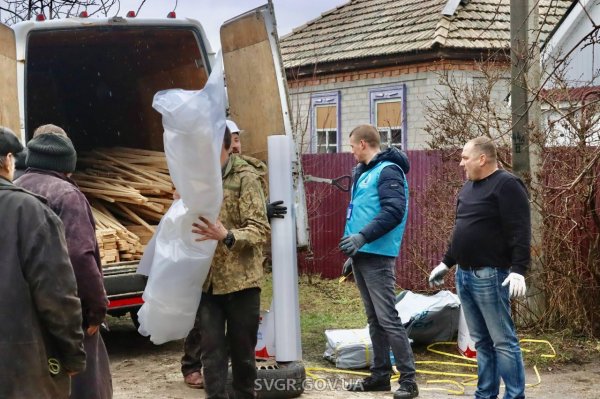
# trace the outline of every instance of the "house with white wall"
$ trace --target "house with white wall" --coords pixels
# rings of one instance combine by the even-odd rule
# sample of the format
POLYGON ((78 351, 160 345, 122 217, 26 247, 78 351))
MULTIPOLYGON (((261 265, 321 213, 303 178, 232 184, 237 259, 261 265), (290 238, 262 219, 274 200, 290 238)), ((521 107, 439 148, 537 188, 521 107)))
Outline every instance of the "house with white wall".
MULTIPOLYGON (((510 0, 352 0, 295 29, 290 34, 281 38, 280 45, 288 83, 292 113, 297 134, 303 152, 326 153, 349 151, 348 136, 352 128, 360 124, 374 124, 380 131, 384 145, 392 145, 407 150, 427 148, 428 135, 425 130, 424 104, 432 99, 440 89, 439 74, 447 71, 458 79, 474 80, 480 77, 477 67, 477 62, 491 58, 510 75, 510 0)), ((540 0, 540 41, 544 41, 572 4, 572 0, 540 0)), ((502 100, 508 93, 509 81, 506 86, 497 88, 496 96, 502 100)))
POLYGON ((600 102, 600 45, 597 41, 600 37, 600 4, 595 0, 580 0, 573 3, 549 37, 542 51, 542 62, 544 73, 544 87, 542 107, 544 125, 549 128, 549 144, 556 145, 600 145, 600 119, 598 102, 600 102))

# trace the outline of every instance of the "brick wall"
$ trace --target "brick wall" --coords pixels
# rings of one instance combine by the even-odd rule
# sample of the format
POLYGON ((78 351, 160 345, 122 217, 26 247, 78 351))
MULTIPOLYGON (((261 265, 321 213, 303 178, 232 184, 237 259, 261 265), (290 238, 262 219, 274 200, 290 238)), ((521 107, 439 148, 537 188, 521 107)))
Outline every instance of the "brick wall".
MULTIPOLYGON (((444 70, 450 71, 457 78, 471 79, 480 75, 474 62, 439 61, 437 62, 342 73, 296 80, 288 77, 288 82, 292 112, 298 143, 302 144, 302 152, 309 152, 308 146, 311 132, 310 107, 311 94, 340 91, 341 118, 340 123, 342 142, 341 152, 349 151, 348 142, 348 135, 352 128, 360 124, 370 123, 370 107, 369 90, 405 84, 406 88, 407 150, 427 149, 428 136, 424 129, 426 124, 424 113, 425 104, 437 97, 436 90, 445 90, 438 84, 439 74, 444 70)), ((504 87, 498 87, 497 99, 504 99, 508 93, 504 87)))

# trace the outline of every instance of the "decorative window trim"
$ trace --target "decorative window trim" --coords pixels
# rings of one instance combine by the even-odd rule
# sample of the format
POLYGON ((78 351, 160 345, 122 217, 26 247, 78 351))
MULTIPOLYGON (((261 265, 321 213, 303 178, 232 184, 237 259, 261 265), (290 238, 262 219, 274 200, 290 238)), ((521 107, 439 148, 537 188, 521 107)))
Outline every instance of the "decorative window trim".
POLYGON ((310 153, 317 153, 317 146, 318 142, 317 137, 317 128, 316 107, 321 106, 336 106, 336 152, 340 153, 341 149, 341 93, 339 90, 334 92, 328 92, 311 94, 310 111, 310 116, 311 122, 309 148, 310 153))
POLYGON ((402 120, 401 125, 402 133, 402 137, 401 141, 402 145, 402 150, 406 151, 407 147, 407 121, 406 108, 407 110, 406 101, 406 84, 382 87, 369 90, 370 110, 370 123, 375 127, 377 122, 376 117, 376 102, 382 100, 392 100, 399 99, 401 103, 402 120))

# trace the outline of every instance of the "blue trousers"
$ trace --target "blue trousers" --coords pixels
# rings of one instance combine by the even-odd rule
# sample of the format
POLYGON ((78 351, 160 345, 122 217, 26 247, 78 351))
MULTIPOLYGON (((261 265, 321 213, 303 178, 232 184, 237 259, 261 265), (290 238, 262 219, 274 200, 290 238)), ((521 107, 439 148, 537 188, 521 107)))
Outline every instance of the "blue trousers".
POLYGON ((522 355, 514 324, 511 317, 508 286, 502 287, 502 283, 509 273, 508 270, 490 267, 475 269, 462 269, 457 266, 456 277, 456 287, 463 309, 466 321, 471 337, 474 341, 477 353, 478 373, 478 380, 475 399, 495 399, 499 396, 500 379, 504 380, 505 388, 504 399, 520 399, 525 398, 525 376, 522 355))
POLYGON ((353 257, 353 273, 363 301, 369 325, 369 330, 373 348, 373 360, 371 368, 372 377, 376 379, 389 379, 391 374, 390 347, 394 355, 397 368, 400 373, 399 382, 406 381, 415 382, 415 371, 414 358, 407 334, 395 308, 395 258, 360 253, 353 257))

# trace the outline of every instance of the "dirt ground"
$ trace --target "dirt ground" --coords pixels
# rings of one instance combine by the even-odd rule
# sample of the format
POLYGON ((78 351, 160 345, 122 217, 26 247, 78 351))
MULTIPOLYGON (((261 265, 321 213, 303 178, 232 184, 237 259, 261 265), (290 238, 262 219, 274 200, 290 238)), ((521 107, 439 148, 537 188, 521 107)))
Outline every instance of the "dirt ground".
MULTIPOLYGON (((141 337, 130 323, 126 322, 112 323, 111 331, 103 333, 110 357, 115 399, 189 399, 204 398, 204 390, 189 389, 183 382, 179 363, 183 345, 182 341, 171 342, 160 346, 153 345, 148 339, 141 337)), ((538 399, 595 399, 600 397, 597 381, 600 380, 600 361, 582 365, 550 366, 539 370, 542 384, 526 389, 527 398, 538 399)), ((309 378, 308 388, 301 398, 391 398, 393 393, 351 393, 341 390, 341 385, 349 379, 358 377, 353 376, 315 371, 313 375, 325 379, 316 381, 309 378)), ((444 378, 419 374, 418 381, 421 393, 419 397, 432 399, 456 397, 462 398, 473 397, 474 387, 466 387, 464 395, 451 395, 445 391, 435 391, 441 387, 452 389, 452 385, 427 384, 428 380, 444 378)), ((538 381, 532 369, 527 369, 527 383, 538 381)), ((305 364, 310 373, 311 367, 323 365, 305 364)))

